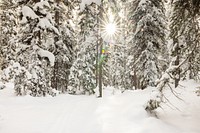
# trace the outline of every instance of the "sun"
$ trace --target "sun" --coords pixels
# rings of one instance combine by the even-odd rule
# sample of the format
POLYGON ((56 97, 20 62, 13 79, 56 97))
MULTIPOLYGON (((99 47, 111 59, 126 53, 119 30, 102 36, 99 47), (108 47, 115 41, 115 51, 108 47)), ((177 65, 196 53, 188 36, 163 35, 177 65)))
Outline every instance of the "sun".
POLYGON ((106 23, 105 29, 107 33, 107 34, 111 36, 115 34, 116 30, 116 24, 114 23, 108 23, 107 25, 106 23))
POLYGON ((118 20, 116 15, 113 14, 110 8, 109 8, 107 12, 108 13, 103 16, 105 17, 100 18, 100 22, 101 22, 100 26, 100 30, 102 34, 101 35, 104 40, 110 42, 108 41, 112 41, 116 39, 117 39, 117 38, 120 33, 120 29, 119 24, 120 24, 119 20, 118 20))

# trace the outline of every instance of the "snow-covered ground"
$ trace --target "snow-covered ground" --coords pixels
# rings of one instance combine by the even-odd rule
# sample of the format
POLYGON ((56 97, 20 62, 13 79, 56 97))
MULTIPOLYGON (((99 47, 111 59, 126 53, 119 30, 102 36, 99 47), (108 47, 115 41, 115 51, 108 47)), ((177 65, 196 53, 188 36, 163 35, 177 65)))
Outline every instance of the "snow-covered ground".
POLYGON ((166 95, 169 99, 172 105, 168 104, 163 104, 162 109, 157 109, 159 119, 148 115, 144 109, 144 105, 151 95, 151 88, 143 91, 127 91, 123 93, 116 91, 114 92, 110 87, 104 91, 104 97, 101 99, 95 98, 95 96, 83 96, 63 95, 59 95, 56 97, 34 98, 29 96, 18 97, 14 96, 13 92, 12 85, 8 84, 6 89, 0 90, 0 133, 200 133, 200 129, 199 125, 200 121, 200 97, 196 97, 195 90, 198 85, 192 81, 182 83, 183 86, 176 90, 179 94, 179 97, 183 99, 183 101, 179 100, 167 91, 166 95))

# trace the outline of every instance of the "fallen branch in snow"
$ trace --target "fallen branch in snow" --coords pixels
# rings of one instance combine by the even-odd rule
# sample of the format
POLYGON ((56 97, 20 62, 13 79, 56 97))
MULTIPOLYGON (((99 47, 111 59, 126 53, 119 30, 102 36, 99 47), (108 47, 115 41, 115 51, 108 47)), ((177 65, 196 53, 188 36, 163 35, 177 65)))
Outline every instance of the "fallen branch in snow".
MULTIPOLYGON (((149 112, 151 112, 159 107, 161 107, 160 103, 164 103, 164 99, 170 103, 172 105, 170 102, 165 96, 163 92, 166 86, 168 87, 173 95, 180 100, 182 100, 182 101, 184 100, 179 97, 177 92, 173 90, 173 89, 170 84, 170 80, 173 79, 173 81, 176 77, 172 74, 178 69, 180 69, 181 66, 184 65, 185 62, 191 57, 197 46, 197 44, 193 47, 192 51, 189 54, 186 59, 182 61, 179 65, 175 66, 170 66, 165 72, 162 76, 157 82, 157 87, 158 95, 155 97, 149 100, 147 104, 145 109, 149 112)), ((200 96, 200 88, 196 93, 200 96)), ((176 108, 173 104, 173 108, 174 107, 178 110, 180 109, 176 108)))
POLYGON ((181 110, 171 103, 169 99, 164 95, 163 95, 166 101, 172 106, 169 106, 166 102, 163 102, 167 104, 166 105, 172 109, 174 108, 170 107, 173 106, 176 110, 181 111, 181 110))
POLYGON ((178 98, 178 93, 174 90, 172 88, 168 83, 168 88, 169 86, 170 90, 174 96, 180 100, 184 101, 183 100, 183 98, 182 100, 179 96, 178 98))

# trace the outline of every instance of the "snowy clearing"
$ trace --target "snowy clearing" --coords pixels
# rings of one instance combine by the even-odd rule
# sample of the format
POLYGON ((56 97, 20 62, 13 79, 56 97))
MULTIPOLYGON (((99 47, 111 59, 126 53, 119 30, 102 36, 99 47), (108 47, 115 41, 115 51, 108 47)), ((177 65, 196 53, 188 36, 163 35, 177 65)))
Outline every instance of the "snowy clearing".
POLYGON ((163 109, 157 110, 159 119, 148 115, 144 109, 144 105, 151 95, 151 87, 143 91, 125 91, 123 94, 118 91, 114 92, 112 88, 107 88, 104 92, 104 97, 100 99, 90 96, 59 95, 55 97, 36 98, 28 96, 20 97, 15 97, 13 93, 12 84, 7 84, 7 89, 0 90, 0 133, 199 133, 200 129, 199 125, 200 119, 200 97, 196 97, 195 90, 199 85, 192 81, 182 83, 182 85, 187 87, 180 87, 177 91, 179 95, 184 101, 181 101, 176 98, 170 93, 166 92, 166 94, 173 105, 176 105, 177 110, 171 105, 163 105, 163 109))

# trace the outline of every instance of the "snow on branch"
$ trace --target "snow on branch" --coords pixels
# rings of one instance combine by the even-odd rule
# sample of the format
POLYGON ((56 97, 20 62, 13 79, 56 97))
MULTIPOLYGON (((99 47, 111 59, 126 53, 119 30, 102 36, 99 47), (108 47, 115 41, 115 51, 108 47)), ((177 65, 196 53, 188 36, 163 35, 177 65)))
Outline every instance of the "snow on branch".
POLYGON ((36 3, 33 8, 34 10, 41 9, 44 7, 46 7, 50 8, 50 6, 48 2, 46 1, 42 1, 37 3, 36 3))
POLYGON ((55 56, 53 55, 54 54, 46 50, 40 49, 38 51, 38 55, 42 57, 47 57, 49 61, 51 66, 54 66, 55 58, 55 56))
POLYGON ((39 18, 31 8, 27 6, 23 6, 25 7, 22 7, 22 13, 23 17, 21 22, 24 23, 28 22, 27 21, 27 18, 34 19, 39 18))
POLYGON ((58 36, 59 34, 59 32, 57 28, 53 26, 47 18, 42 18, 40 19, 39 20, 38 27, 42 28, 43 29, 48 29, 54 31, 58 36))

